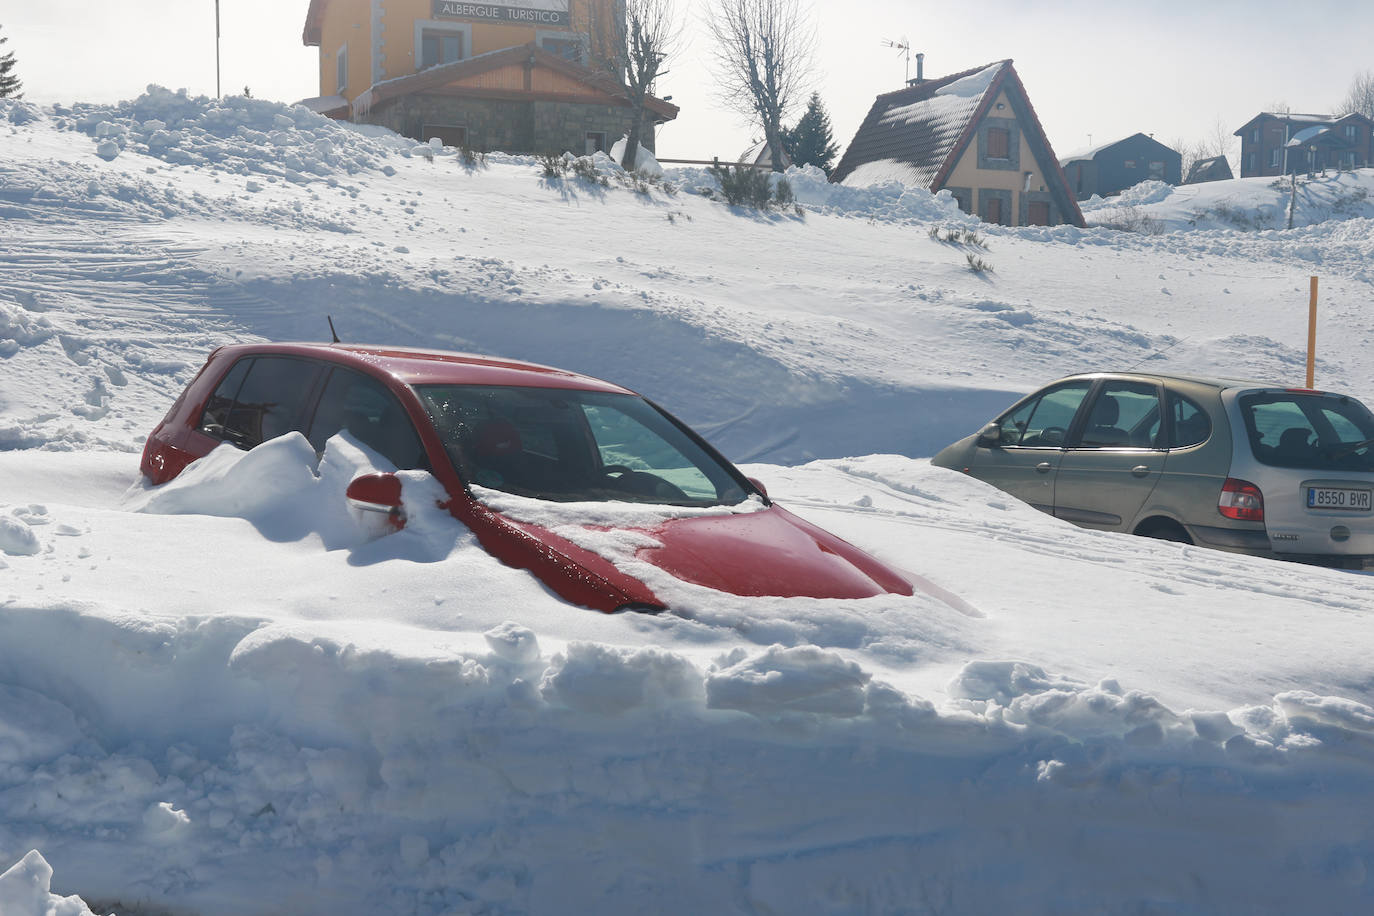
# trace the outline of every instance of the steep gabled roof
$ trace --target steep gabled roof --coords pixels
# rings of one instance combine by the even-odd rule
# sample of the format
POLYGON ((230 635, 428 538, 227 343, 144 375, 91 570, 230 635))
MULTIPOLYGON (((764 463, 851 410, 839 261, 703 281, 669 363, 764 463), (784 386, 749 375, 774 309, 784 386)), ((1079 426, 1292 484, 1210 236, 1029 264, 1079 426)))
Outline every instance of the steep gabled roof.
POLYGON ((1048 188, 1066 219, 1079 227, 1085 225, 1078 205, 1010 58, 878 96, 834 172, 831 181, 853 183, 892 179, 936 191, 940 190, 977 133, 978 124, 1004 89, 1048 188))
MULTIPOLYGON (((617 101, 629 102, 627 95, 619 81, 604 71, 585 66, 544 50, 532 43, 489 52, 461 60, 428 68, 415 73, 376 83, 356 99, 354 105, 364 108, 370 107, 392 98, 433 90, 513 64, 537 65, 562 74, 617 101)), ((664 121, 675 119, 680 109, 676 106, 653 96, 645 96, 645 109, 655 120, 664 121)), ((511 93, 514 98, 527 93, 511 93)))
POLYGON ((929 188, 972 122, 989 91, 1010 61, 1002 61, 879 95, 836 168, 831 181, 841 182, 853 175, 859 182, 892 178, 911 184, 929 188))

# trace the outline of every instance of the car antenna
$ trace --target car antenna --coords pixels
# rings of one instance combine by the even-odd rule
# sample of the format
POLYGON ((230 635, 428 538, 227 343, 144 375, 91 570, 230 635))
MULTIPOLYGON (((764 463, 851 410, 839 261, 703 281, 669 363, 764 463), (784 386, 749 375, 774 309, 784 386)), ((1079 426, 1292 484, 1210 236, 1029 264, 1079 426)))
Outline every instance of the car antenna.
POLYGON ((1133 371, 1146 361, 1160 356, 1182 343, 1190 339, 1191 336, 1179 339, 1165 348, 1151 352, 1136 363, 1124 370, 1128 372, 1133 371))
POLYGON ((337 344, 341 342, 334 327, 332 320, 332 316, 327 315, 327 319, 330 329, 333 343, 337 344))

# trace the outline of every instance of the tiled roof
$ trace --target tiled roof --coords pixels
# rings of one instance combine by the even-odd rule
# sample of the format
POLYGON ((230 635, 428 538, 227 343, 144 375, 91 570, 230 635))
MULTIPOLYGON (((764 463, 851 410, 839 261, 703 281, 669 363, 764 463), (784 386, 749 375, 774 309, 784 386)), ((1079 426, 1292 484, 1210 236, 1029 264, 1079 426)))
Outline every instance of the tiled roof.
POLYGON ((838 165, 832 180, 842 182, 852 177, 856 184, 895 176, 906 183, 929 187, 958 144, 989 91, 1011 62, 1002 61, 933 80, 928 80, 897 91, 879 95, 838 165))

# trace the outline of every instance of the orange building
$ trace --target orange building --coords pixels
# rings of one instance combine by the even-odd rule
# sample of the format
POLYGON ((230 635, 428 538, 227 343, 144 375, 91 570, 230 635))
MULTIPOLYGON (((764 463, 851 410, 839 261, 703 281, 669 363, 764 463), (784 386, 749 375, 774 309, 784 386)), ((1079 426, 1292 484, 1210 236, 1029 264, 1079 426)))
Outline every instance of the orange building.
MULTIPOLYGON (((614 70, 603 64, 615 42, 617 0, 505 0, 500 4, 446 0, 311 0, 303 32, 304 44, 320 48, 320 97, 304 103, 332 117, 382 125, 423 142, 437 136, 447 145, 520 153, 589 152, 606 148, 629 129, 632 110, 614 70)), ((646 101, 643 146, 653 150, 654 127, 677 116, 678 108, 651 95, 646 101)))

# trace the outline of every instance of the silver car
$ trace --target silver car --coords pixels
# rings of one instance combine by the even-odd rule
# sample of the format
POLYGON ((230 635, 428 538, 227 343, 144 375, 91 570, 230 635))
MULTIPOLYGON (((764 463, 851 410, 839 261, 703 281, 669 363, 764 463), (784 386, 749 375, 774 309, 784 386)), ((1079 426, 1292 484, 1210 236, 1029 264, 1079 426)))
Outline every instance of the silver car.
POLYGON ((1064 378, 1024 398, 980 431, 941 450, 931 463, 973 475, 1048 513, 1085 527, 1132 533, 1244 553, 1361 569, 1374 554, 1374 415, 1354 397, 1313 390, 1273 387, 1251 382, 1126 372, 1085 374, 1064 378))

